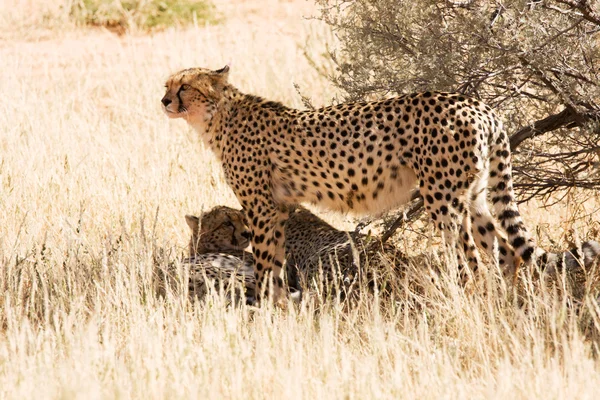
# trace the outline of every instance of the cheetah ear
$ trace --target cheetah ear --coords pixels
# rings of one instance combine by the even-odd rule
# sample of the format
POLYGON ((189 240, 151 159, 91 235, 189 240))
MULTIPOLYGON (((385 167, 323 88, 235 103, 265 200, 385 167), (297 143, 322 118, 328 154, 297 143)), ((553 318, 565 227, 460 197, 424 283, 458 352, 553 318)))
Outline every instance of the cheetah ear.
POLYGON ((216 82, 223 85, 227 83, 229 71, 231 66, 227 65, 222 68, 218 70, 213 71, 213 75, 214 77, 216 82))
POLYGON ((188 225, 192 232, 198 232, 199 228, 199 223, 200 221, 198 217, 196 216, 190 215, 186 215, 185 218, 188 225))
POLYGON ((224 74, 228 74, 228 73, 230 69, 230 65, 228 64, 222 68, 214 71, 215 73, 220 75, 224 74))

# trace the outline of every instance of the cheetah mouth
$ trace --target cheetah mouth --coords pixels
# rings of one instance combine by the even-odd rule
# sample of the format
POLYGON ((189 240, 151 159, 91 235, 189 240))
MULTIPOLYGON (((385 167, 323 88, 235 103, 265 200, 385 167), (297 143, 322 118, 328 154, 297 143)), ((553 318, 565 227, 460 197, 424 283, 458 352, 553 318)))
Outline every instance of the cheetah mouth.
POLYGON ((172 118, 179 118, 183 116, 184 112, 174 111, 167 109, 169 108, 163 107, 163 110, 167 117, 172 118))
POLYGON ((231 241, 234 246, 241 249, 244 249, 250 245, 250 240, 243 238, 245 239, 238 239, 233 236, 231 241))

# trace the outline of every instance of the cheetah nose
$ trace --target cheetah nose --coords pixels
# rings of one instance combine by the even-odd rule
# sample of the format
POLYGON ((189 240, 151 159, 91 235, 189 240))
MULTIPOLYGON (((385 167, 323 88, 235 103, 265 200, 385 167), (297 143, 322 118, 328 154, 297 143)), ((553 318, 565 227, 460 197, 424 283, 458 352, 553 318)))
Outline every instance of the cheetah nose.
POLYGON ((251 233, 249 231, 245 231, 241 233, 241 236, 247 239, 250 239, 251 233))
POLYGON ((170 103, 171 105, 172 101, 166 97, 163 97, 161 101, 164 106, 167 107, 170 103))

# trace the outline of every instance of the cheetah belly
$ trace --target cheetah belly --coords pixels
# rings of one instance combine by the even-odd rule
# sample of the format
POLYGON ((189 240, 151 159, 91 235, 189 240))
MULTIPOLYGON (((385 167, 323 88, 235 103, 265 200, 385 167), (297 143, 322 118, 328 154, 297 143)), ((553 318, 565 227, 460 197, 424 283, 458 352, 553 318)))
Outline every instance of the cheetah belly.
POLYGON ((413 192, 417 187, 418 178, 412 169, 405 167, 400 167, 394 176, 388 171, 384 171, 382 177, 385 187, 379 191, 376 184, 370 185, 369 191, 362 189, 361 191, 365 196, 364 200, 355 204, 352 212, 359 214, 375 215, 396 209, 406 204, 411 200, 413 192), (373 198, 373 193, 378 190, 377 198, 373 198))
POLYGON ((355 175, 341 174, 339 170, 320 171, 317 177, 312 176, 310 171, 294 169, 286 165, 275 164, 272 177, 273 189, 273 194, 276 201, 285 204, 294 204, 308 202, 324 208, 359 215, 376 215, 399 207, 410 201, 418 180, 413 170, 405 166, 395 165, 391 168, 385 168, 379 175, 375 166, 367 167, 359 166, 358 171, 355 175), (373 179, 376 174, 378 179, 373 179))

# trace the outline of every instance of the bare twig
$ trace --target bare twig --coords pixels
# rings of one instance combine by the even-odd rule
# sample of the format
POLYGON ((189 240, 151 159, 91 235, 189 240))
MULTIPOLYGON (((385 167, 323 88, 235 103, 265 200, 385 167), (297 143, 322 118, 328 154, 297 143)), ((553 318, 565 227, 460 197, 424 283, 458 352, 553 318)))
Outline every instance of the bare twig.
POLYGON ((576 126, 581 126, 587 122, 600 120, 600 110, 594 110, 584 113, 578 113, 566 107, 564 110, 557 114, 551 115, 528 126, 522 128, 514 134, 510 136, 510 144, 511 150, 515 150, 523 141, 564 127, 568 128, 576 126))
POLYGON ((418 198, 418 201, 411 205, 407 211, 402 213, 386 231, 382 236, 381 241, 384 244, 404 223, 412 221, 414 217, 416 217, 422 211, 424 204, 423 198, 419 195, 417 193, 414 197, 418 198))
POLYGON ((535 65, 523 55, 518 57, 524 66, 531 68, 546 87, 562 99, 562 101, 566 108, 571 110, 575 118, 579 118, 575 104, 575 102, 570 95, 571 94, 565 92, 562 87, 554 82, 547 76, 545 71, 541 68, 535 65))
POLYGON ((577 80, 579 80, 596 87, 600 85, 595 81, 591 80, 579 73, 574 73, 566 71, 561 70, 557 68, 549 68, 549 71, 554 72, 552 73, 568 76, 577 80))
POLYGON ((563 4, 568 5, 580 11, 585 19, 597 25, 600 25, 600 13, 591 7, 590 1, 586 0, 555 0, 558 2, 563 4))
POLYGON ((300 97, 303 104, 308 110, 315 110, 315 106, 312 103, 311 99, 303 93, 302 92, 299 85, 297 83, 293 83, 293 85, 297 93, 300 97))

